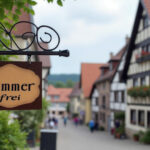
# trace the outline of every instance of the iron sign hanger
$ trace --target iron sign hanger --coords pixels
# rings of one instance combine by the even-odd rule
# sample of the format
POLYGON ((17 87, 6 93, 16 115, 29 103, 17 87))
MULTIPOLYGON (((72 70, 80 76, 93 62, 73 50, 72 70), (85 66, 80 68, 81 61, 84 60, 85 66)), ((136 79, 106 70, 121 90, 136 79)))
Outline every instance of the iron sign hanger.
POLYGON ((44 25, 37 27, 34 23, 27 21, 22 21, 15 23, 11 28, 9 32, 1 22, 0 25, 0 30, 4 31, 5 35, 9 37, 12 42, 16 47, 18 49, 14 49, 10 47, 8 47, 0 38, 0 42, 5 48, 9 49, 5 51, 0 51, 0 55, 28 55, 26 56, 31 57, 33 55, 55 55, 67 57, 69 56, 69 51, 67 50, 63 50, 55 51, 53 50, 57 49, 60 43, 60 37, 56 30, 49 26, 45 25, 44 25), (25 32, 21 35, 20 36, 23 40, 27 40, 27 36, 30 35, 32 38, 31 42, 25 48, 21 48, 16 42, 12 35, 13 35, 13 30, 16 26, 20 24, 20 25, 24 23, 26 24, 33 25, 31 26, 35 28, 35 33, 34 31, 26 32, 25 32), (53 48, 47 49, 41 45, 39 39, 40 39, 42 43, 49 44, 51 43, 53 39, 52 34, 48 33, 49 32, 45 32, 43 33, 49 37, 49 40, 47 41, 43 40, 43 38, 39 35, 39 31, 43 28, 46 28, 51 30, 57 37, 57 40, 55 46, 53 48), (33 51, 29 50, 29 49, 35 40, 37 44, 41 49, 41 51, 33 51))

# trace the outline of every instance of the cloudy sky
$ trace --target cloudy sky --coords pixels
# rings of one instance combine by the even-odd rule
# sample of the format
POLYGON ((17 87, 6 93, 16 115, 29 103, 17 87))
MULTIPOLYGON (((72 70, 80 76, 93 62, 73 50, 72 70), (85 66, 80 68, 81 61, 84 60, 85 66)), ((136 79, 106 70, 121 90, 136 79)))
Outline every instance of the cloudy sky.
POLYGON ((126 35, 130 35, 132 29, 138 2, 140 0, 65 0, 63 7, 60 7, 55 4, 49 4, 44 0, 39 0, 38 5, 34 7, 35 13, 34 20, 37 25, 47 25, 51 26, 57 30, 60 35, 61 39, 61 43, 58 50, 69 49, 70 53, 70 57, 67 58, 63 57, 59 57, 55 56, 51 57, 52 67, 51 72, 52 74, 57 73, 80 73, 80 64, 84 62, 99 63, 104 62, 104 63, 108 61, 110 52, 116 53, 125 43, 125 39, 126 35))

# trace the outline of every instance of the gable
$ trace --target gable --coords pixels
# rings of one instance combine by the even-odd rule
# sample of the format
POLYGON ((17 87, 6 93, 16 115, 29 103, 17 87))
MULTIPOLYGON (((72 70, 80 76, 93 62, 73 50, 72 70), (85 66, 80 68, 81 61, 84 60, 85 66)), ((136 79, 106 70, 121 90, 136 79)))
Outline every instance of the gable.
MULTIPOLYGON (((146 40, 150 38, 150 27, 148 28, 144 28, 143 25, 143 17, 147 17, 149 21, 149 25, 150 23, 150 15, 148 10, 146 9, 149 8, 145 2, 147 2, 147 0, 140 0, 138 7, 134 24, 131 36, 131 38, 128 49, 126 59, 125 66, 123 71, 122 80, 125 81, 127 80, 128 72, 130 75, 130 71, 131 69, 129 67, 131 63, 135 63, 135 56, 136 54, 141 52, 142 50, 141 42, 142 43, 147 44, 144 42, 149 42, 150 40, 146 40)), ((150 7, 150 3, 148 3, 149 5, 150 7)))

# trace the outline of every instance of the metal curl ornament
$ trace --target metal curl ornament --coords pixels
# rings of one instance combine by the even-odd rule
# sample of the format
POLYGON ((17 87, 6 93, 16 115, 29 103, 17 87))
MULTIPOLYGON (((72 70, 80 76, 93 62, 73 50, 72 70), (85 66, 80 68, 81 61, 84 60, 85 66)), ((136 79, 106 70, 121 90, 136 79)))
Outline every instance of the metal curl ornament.
POLYGON ((0 30, 2 30, 5 34, 10 39, 17 49, 12 49, 14 48, 8 47, 0 38, 0 43, 8 50, 4 51, 0 51, 0 55, 29 55, 27 56, 36 55, 56 55, 68 57, 69 55, 69 51, 67 50, 63 50, 55 51, 53 50, 57 49, 60 43, 60 37, 56 30, 49 26, 45 25, 44 25, 37 27, 34 23, 27 21, 22 21, 15 23, 11 28, 9 32, 1 22, 0 25, 0 30), (24 40, 28 40, 27 37, 31 36, 29 37, 33 37, 29 39, 31 40, 25 48, 21 48, 17 43, 13 37, 13 28, 14 30, 16 26, 20 24, 27 24, 31 25, 31 27, 35 29, 35 32, 31 31, 32 32, 24 32, 20 35, 19 36, 24 40), (55 46, 49 49, 47 49, 41 45, 39 39, 40 39, 42 43, 49 44, 53 41, 53 37, 51 33, 47 32, 44 32, 44 35, 48 36, 50 38, 47 41, 42 38, 39 34, 39 31, 44 28, 49 29, 52 33, 56 35, 57 39, 55 46), (36 44, 40 47, 42 51, 30 51, 29 49, 31 46, 36 40, 36 44))

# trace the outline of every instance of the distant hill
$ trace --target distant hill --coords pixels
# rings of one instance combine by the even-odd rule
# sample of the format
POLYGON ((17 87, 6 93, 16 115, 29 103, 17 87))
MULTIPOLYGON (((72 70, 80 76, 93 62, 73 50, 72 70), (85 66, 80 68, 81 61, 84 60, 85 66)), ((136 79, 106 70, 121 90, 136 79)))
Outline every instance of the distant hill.
POLYGON ((52 74, 48 76, 48 82, 54 84, 59 81, 65 83, 69 80, 73 81, 74 82, 79 82, 80 78, 80 75, 78 74, 52 74))

